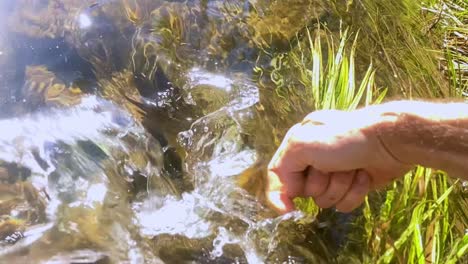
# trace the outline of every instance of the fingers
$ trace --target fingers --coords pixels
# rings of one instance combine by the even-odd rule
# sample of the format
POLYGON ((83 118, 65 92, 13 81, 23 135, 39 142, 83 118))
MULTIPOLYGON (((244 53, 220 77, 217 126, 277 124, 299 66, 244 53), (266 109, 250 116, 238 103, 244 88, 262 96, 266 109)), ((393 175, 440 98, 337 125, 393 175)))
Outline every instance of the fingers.
POLYGON ((280 213, 285 213, 295 209, 292 202, 292 199, 303 194, 304 191, 305 179, 304 171, 307 166, 296 159, 294 159, 295 155, 294 153, 295 149, 289 146, 289 139, 293 135, 297 133, 297 130, 301 129, 301 125, 297 124, 289 130, 280 146, 273 157, 268 167, 267 178, 267 197, 270 204, 280 213))
POLYGON ((350 125, 337 126, 339 125, 320 125, 320 121, 304 121, 303 123, 296 125, 288 132, 281 145, 270 164, 272 168, 278 168, 280 176, 284 172, 291 172, 304 171, 308 166, 312 166, 324 172, 343 171, 353 170, 359 168, 365 167, 369 161, 368 157, 371 151, 368 139, 357 129, 345 129, 350 125))
POLYGON ((290 178, 282 178, 277 174, 275 170, 269 170, 267 176, 268 183, 267 184, 267 197, 268 201, 273 208, 278 212, 282 214, 292 211, 295 209, 294 205, 292 201, 295 197, 302 196, 304 192, 305 178, 303 172, 301 172, 290 174, 290 178))
POLYGON ((284 213, 289 212, 295 209, 292 200, 296 196, 307 197, 313 197, 317 205, 322 208, 329 208, 334 206, 339 212, 350 212, 360 206, 363 202, 367 194, 370 190, 371 184, 370 176, 366 172, 361 170, 355 171, 331 173, 323 173, 317 170, 310 168, 307 173, 307 177, 302 182, 304 186, 302 190, 299 186, 300 191, 294 195, 290 195, 281 189, 268 192, 268 199, 271 205, 280 213, 284 213))
POLYGON ((349 190, 343 198, 337 203, 335 207, 338 211, 346 213, 350 212, 358 207, 363 203, 366 196, 370 189, 370 178, 365 171, 359 170, 354 178, 354 180, 349 190))
MULTIPOLYGON (((278 191, 282 193, 280 201, 283 201, 283 204, 276 204, 275 207, 280 208, 290 208, 284 204, 298 196, 304 196, 306 175, 306 169, 314 163, 307 151, 314 152, 314 150, 319 151, 308 138, 312 138, 315 133, 313 125, 305 125, 297 124, 290 129, 272 159, 268 167, 268 178, 267 193, 278 191)), ((313 188, 319 188, 320 181, 312 184, 313 188)), ((318 191, 313 189, 313 193, 318 191)))
POLYGON ((348 172, 343 172, 331 173, 329 177, 330 181, 328 187, 325 192, 315 198, 315 201, 318 206, 322 208, 328 208, 333 206, 337 204, 346 195, 352 184, 355 176, 355 171, 348 172))
POLYGON ((277 211, 278 213, 283 214, 295 210, 295 207, 291 198, 284 193, 280 191, 272 191, 267 193, 267 199, 271 207, 277 211))
POLYGON ((307 176, 304 194, 305 197, 318 197, 325 193, 329 185, 329 181, 330 179, 329 174, 325 173, 323 173, 317 170, 310 167, 307 171, 307 176))
POLYGON ((271 161, 268 167, 267 184, 267 196, 270 202, 276 210, 282 213, 294 210, 292 199, 298 196, 309 196, 316 197, 322 207, 331 207, 340 201, 353 183, 354 174, 344 173, 338 173, 328 174, 329 172, 350 171, 365 167, 369 159, 367 154, 372 152, 368 150, 368 141, 357 129, 351 129, 353 120, 346 113, 338 111, 318 111, 311 114, 300 124, 295 125, 289 130, 271 161), (334 125, 326 125, 329 120, 344 120, 338 124, 334 125), (318 169, 307 171, 310 166, 318 169))
POLYGON ((308 175, 306 181, 305 196, 313 197, 317 205, 322 208, 329 208, 333 206, 340 212, 350 212, 358 207, 363 203, 365 198, 371 187, 371 182, 369 174, 362 170, 346 172, 328 173, 323 173, 314 169, 309 169, 308 175))

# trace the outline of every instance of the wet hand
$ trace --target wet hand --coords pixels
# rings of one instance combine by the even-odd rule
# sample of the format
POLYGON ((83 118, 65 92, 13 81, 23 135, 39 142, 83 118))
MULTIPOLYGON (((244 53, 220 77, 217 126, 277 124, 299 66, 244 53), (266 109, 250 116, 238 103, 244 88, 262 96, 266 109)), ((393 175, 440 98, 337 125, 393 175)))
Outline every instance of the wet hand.
POLYGON ((313 197, 318 206, 325 208, 334 207, 341 212, 348 212, 358 207, 364 200, 369 191, 383 186, 402 175, 410 169, 412 165, 401 162, 390 154, 380 139, 377 131, 379 127, 389 123, 383 122, 369 111, 359 110, 351 112, 329 110, 313 112, 306 117, 303 122, 292 127, 286 135, 282 143, 273 157, 268 167, 268 179, 267 190, 268 200, 275 209, 281 213, 294 210, 292 199, 296 197, 313 197))

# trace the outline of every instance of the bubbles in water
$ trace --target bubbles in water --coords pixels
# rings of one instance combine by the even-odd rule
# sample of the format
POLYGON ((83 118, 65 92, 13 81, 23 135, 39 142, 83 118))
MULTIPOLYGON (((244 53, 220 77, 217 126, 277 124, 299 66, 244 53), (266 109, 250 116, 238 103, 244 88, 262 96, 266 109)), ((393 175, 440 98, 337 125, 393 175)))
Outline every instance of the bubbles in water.
POLYGON ((213 245, 214 249, 212 250, 210 254, 212 258, 214 258, 221 257, 223 253, 223 247, 227 244, 239 243, 240 242, 238 238, 234 237, 224 227, 219 227, 218 229, 218 233, 216 237, 213 241, 213 245))
MULTIPOLYGON (((134 64, 130 71, 129 84, 142 76, 143 81, 158 74, 167 79, 162 83, 171 89, 160 89, 159 83, 151 82, 148 86, 157 86, 157 99, 145 95, 139 102, 148 109, 179 111, 177 99, 188 105, 198 113, 180 113, 181 119, 172 118, 173 113, 166 113, 170 122, 187 121, 191 126, 165 131, 165 124, 161 124, 164 141, 166 132, 172 140, 161 144, 154 138, 119 105, 92 95, 84 96, 79 105, 67 108, 46 108, 31 114, 0 121, 0 161, 13 163, 29 168, 32 174, 28 179, 36 189, 45 188, 50 198, 47 204, 47 221, 40 231, 29 228, 15 250, 27 247, 33 261, 40 257, 50 262, 99 261, 141 263, 145 261, 159 263, 156 249, 165 243, 182 247, 187 256, 178 256, 176 250, 164 254, 190 258, 194 263, 199 260, 216 262, 224 257, 231 262, 264 263, 279 248, 278 237, 281 224, 295 221, 303 216, 292 214, 277 218, 268 218, 272 215, 257 199, 238 186, 237 177, 258 162, 259 155, 247 138, 246 126, 257 121, 255 106, 260 100, 259 90, 246 73, 212 72, 206 67, 191 67, 191 65, 203 65, 203 61, 192 61, 199 54, 187 54, 188 65, 182 65, 167 54, 151 53, 145 60, 149 70, 140 74, 134 64), (163 152, 177 143, 181 146, 177 151, 183 158, 183 176, 172 175, 166 170, 163 152), (84 250, 76 245, 89 245, 90 250, 84 250), (172 86, 183 91, 177 94, 172 86), (176 79, 170 69, 176 69, 176 79), (156 56, 157 62, 151 63, 156 56)), ((102 74, 118 72, 128 65, 138 63, 130 50, 136 38, 145 38, 145 49, 163 43, 163 35, 153 36, 148 28, 134 26, 146 11, 133 6, 115 6, 128 1, 100 1, 74 14, 72 31, 66 27, 59 29, 70 34, 68 40, 84 59, 92 62, 97 78, 109 78, 102 74), (99 16, 113 8, 126 11, 126 15, 115 17, 99 16), (129 15, 136 21, 128 23, 129 15), (115 2, 112 6, 102 3, 115 2)), ((224 3, 209 2, 208 15, 221 17, 224 3)), ((221 61, 207 56, 205 64, 213 64, 217 70, 225 68, 221 61)), ((170 2, 176 7, 192 6, 200 2, 177 2, 170 2)), ((10 252, 14 247, 0 247, 0 258, 10 252)), ((189 20, 197 22, 196 13, 191 11, 189 20)), ((159 7, 166 2, 152 2, 159 7)), ((188 53, 197 51, 189 47, 188 53)))
POLYGON ((173 197, 167 197, 157 202, 154 197, 144 201, 140 208, 135 207, 136 215, 136 219, 141 228, 141 233, 147 236, 156 236, 161 234, 182 235, 191 238, 203 238, 209 236, 212 232, 212 224, 202 217, 207 211, 207 202, 200 196, 195 193, 190 194, 183 194, 182 199, 178 200, 173 197))
POLYGON ((247 149, 240 152, 229 153, 221 153, 213 159, 207 163, 208 168, 211 173, 211 177, 223 177, 236 176, 240 174, 254 164, 257 159, 256 152, 252 150, 247 149))

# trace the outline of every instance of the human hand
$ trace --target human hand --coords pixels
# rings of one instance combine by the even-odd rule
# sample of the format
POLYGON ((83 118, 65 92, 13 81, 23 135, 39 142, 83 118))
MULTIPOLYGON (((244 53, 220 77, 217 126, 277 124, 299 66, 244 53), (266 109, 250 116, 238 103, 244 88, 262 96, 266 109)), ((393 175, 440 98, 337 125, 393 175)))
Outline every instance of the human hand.
POLYGON ((401 176, 411 168, 411 164, 406 164, 400 161, 391 154, 380 138, 378 132, 380 127, 392 125, 386 120, 382 120, 370 111, 358 110, 350 112, 331 110, 313 112, 306 117, 303 122, 292 127, 288 132, 279 148, 273 157, 268 167, 267 198, 276 210, 282 213, 294 210, 292 199, 296 197, 313 197, 318 206, 325 208, 334 206, 338 211, 349 212, 358 207, 364 200, 369 191, 383 186, 401 176))

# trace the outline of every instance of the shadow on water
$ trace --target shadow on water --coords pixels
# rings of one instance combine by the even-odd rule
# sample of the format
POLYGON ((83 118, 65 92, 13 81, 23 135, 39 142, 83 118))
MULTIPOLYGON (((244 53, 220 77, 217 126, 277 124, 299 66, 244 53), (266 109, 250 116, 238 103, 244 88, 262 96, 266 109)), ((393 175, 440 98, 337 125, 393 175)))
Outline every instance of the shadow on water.
POLYGON ((0 190, 6 190, 0 197, 0 260, 20 262, 70 263, 334 263, 338 251, 346 242, 346 230, 354 215, 340 215, 328 210, 316 219, 298 212, 277 216, 262 204, 265 165, 275 147, 275 137, 310 108, 297 103, 298 113, 289 113, 289 121, 284 121, 277 109, 287 104, 296 104, 276 97, 273 85, 258 85, 254 76, 254 67, 270 67, 275 54, 288 52, 307 27, 312 27, 320 21, 333 22, 332 9, 326 1, 152 1, 148 0, 96 1, 22 1, 1 4, 5 17, 0 34, 0 190))

